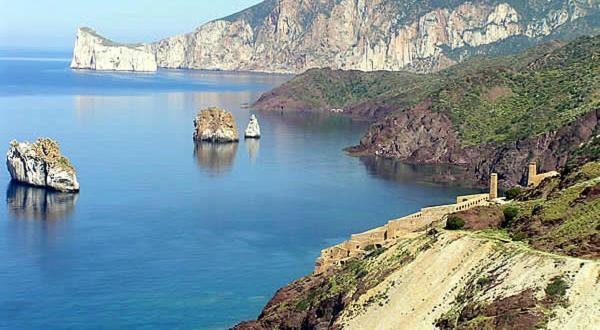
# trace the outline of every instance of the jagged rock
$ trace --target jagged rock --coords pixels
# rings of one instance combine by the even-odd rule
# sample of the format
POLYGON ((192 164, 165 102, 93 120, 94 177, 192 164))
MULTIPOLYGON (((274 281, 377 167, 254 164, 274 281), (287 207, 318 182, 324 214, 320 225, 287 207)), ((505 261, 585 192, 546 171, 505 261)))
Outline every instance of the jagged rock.
POLYGON ((154 54, 148 51, 147 47, 141 44, 119 44, 105 38, 97 34, 94 30, 87 28, 80 28, 78 31, 72 61, 70 66, 74 69, 84 69, 114 71, 137 71, 152 72, 157 71, 157 64, 154 54))
POLYGON ((145 46, 155 54, 158 66, 168 68, 239 70, 300 73, 310 68, 329 67, 334 69, 374 71, 379 70, 409 70, 419 72, 428 72, 438 70, 475 55, 504 53, 545 41, 596 33, 600 28, 597 20, 598 8, 593 1, 568 0, 536 1, 532 0, 495 2, 479 0, 471 1, 417 1, 399 0, 395 1, 315 0, 267 0, 236 14, 206 23, 190 33, 174 36, 145 46))
POLYGON ((250 120, 250 121, 245 131, 245 138, 260 138, 261 135, 260 128, 258 121, 255 115, 253 114, 252 113, 250 120))
POLYGON ((239 141, 238 129, 234 118, 231 113, 219 108, 211 107, 202 110, 199 112, 194 121, 195 130, 194 133, 194 140, 199 141, 222 143, 236 142, 239 141))
POLYGON ((27 142, 20 143, 13 140, 7 153, 7 166, 13 180, 35 186, 51 188, 59 191, 68 192, 72 192, 79 191, 80 186, 77 180, 75 169, 67 158, 61 155, 58 143, 50 139, 42 138, 31 144, 27 142))

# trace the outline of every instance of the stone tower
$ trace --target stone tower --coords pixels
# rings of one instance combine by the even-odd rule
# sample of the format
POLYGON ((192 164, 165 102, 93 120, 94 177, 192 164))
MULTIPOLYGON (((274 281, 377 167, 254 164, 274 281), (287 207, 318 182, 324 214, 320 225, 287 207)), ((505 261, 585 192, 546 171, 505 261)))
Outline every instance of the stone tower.
POLYGON ((490 200, 497 199, 498 197, 498 174, 496 173, 492 173, 490 179, 490 187, 489 196, 490 200))
POLYGON ((534 160, 533 162, 530 162, 528 169, 528 177, 527 186, 530 186, 535 185, 535 181, 537 174, 537 164, 534 160))

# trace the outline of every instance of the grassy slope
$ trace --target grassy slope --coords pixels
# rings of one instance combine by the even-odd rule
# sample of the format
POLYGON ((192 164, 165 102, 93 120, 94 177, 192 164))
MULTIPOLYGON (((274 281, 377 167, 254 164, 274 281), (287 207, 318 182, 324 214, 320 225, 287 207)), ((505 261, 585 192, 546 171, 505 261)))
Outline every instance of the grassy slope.
POLYGON ((379 72, 365 73, 352 71, 310 70, 287 83, 280 90, 288 97, 298 100, 312 108, 347 108, 367 101, 394 106, 395 111, 404 111, 426 100, 432 100, 432 109, 447 114, 454 124, 464 145, 473 145, 485 142, 511 141, 556 129, 585 113, 600 106, 600 36, 580 38, 564 46, 556 42, 546 44, 515 55, 501 57, 493 59, 477 58, 438 73, 426 75, 420 75, 403 72, 379 72))
POLYGON ((532 191, 527 192, 513 205, 519 209, 519 216, 507 225, 514 238, 522 239, 538 249, 560 254, 596 258, 600 257, 600 161, 588 162, 560 178, 546 180, 544 184, 532 191))

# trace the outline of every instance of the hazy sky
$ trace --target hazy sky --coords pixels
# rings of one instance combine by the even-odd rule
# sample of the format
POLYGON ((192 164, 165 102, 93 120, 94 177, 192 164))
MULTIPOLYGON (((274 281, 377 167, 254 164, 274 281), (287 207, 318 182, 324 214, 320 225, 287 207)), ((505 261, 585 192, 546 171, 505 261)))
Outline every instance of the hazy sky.
POLYGON ((165 1, 131 0, 0 0, 0 48, 23 48, 68 49, 73 47, 76 29, 81 26, 90 26, 105 36, 119 42, 141 42, 152 41, 176 34, 192 31, 197 26, 210 20, 223 17, 241 10, 262 1, 259 0, 171 0, 165 1))

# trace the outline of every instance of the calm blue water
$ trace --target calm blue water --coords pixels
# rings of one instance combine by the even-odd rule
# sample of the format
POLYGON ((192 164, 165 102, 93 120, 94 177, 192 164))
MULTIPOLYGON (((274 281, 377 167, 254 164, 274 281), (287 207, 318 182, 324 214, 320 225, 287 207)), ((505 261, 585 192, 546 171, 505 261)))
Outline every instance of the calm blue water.
POLYGON ((438 169, 407 166, 388 161, 347 157, 341 149, 357 142, 365 126, 337 116, 258 113, 264 139, 225 146, 195 145, 192 140, 193 118, 199 108, 215 104, 233 111, 241 128, 245 127, 251 110, 243 108, 266 90, 285 81, 289 76, 239 73, 164 71, 154 74, 129 74, 72 72, 66 62, 34 53, 0 55, 0 147, 7 150, 10 139, 31 140, 43 135, 57 139, 78 170, 82 191, 76 196, 9 184, 8 171, 0 169, 0 216, 0 327, 8 329, 138 328, 151 329, 224 329, 244 319, 255 318, 277 288, 312 271, 314 261, 322 248, 424 206, 453 201, 454 196, 471 190, 431 185, 421 182, 438 169))

